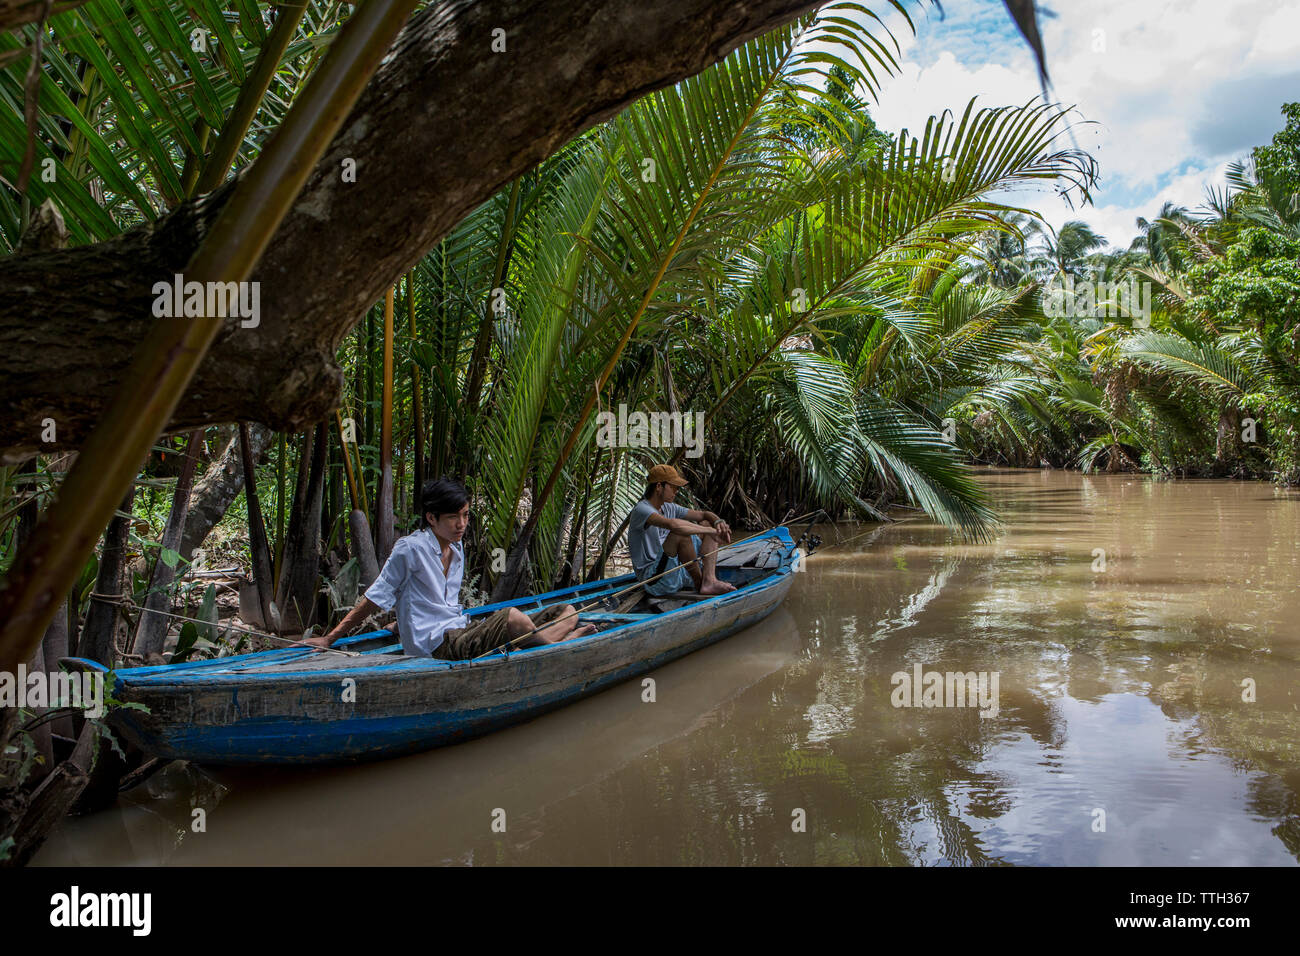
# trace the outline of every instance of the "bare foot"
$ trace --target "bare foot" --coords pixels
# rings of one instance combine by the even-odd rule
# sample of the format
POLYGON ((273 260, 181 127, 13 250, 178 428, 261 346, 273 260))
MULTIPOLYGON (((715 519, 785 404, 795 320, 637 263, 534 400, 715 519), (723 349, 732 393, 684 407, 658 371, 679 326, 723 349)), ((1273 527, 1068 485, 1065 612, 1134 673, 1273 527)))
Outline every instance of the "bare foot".
POLYGON ((699 591, 700 595, 713 596, 729 593, 735 590, 735 587, 722 581, 716 581, 702 586, 699 591))

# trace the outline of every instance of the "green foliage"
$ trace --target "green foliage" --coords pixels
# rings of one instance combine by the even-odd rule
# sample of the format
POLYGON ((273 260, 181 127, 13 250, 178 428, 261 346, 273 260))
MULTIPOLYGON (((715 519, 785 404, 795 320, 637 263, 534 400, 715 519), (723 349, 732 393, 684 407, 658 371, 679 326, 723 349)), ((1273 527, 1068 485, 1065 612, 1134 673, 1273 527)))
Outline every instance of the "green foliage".
MULTIPOLYGON (((996 192, 1042 182, 1087 196, 1097 170, 1083 153, 1062 147, 1066 115, 1048 104, 954 111, 925 121, 918 136, 882 134, 866 110, 897 63, 898 45, 868 7, 844 4, 753 40, 704 73, 651 95, 580 137, 470 213, 413 271, 414 335, 398 295, 396 408, 399 464, 411 480, 412 410, 419 387, 426 472, 471 476, 478 553, 467 578, 490 585, 492 549, 511 550, 530 517, 537 527, 525 557, 539 583, 560 578, 569 548, 589 567, 636 497, 643 468, 672 450, 600 447, 594 417, 602 410, 681 410, 706 416, 708 455, 685 463, 700 499, 769 522, 798 505, 846 509, 866 518, 900 497, 973 536, 988 532, 994 518, 964 466, 965 459, 1107 468, 1139 463, 1162 474, 1258 469, 1294 476, 1297 414, 1294 332, 1300 313, 1300 245, 1282 184, 1294 192, 1300 104, 1286 105, 1287 127, 1254 155, 1258 181, 1243 167, 1204 218, 1166 204, 1131 249, 1114 255, 1082 220, 1051 232, 1030 213, 990 201, 996 192), (1133 275, 1158 287, 1151 329, 1127 321, 1044 316, 1039 285, 1055 275, 1113 281, 1133 275), (1224 413, 1258 415, 1265 437, 1258 449, 1220 449, 1215 442, 1224 413)), ((208 0, 133 6, 97 0, 52 20, 36 153, 57 163, 56 182, 31 182, 26 199, 56 198, 80 242, 103 238, 173 207, 266 38, 266 24, 250 2, 229 18, 208 0), (203 53, 186 43, 191 16, 206 24, 219 41, 203 53)), ((375 486, 381 336, 359 329, 338 351, 347 375, 343 417, 355 417, 361 480, 375 486)), ((252 158, 336 29, 341 5, 313 0, 239 157, 252 158)), ((13 170, 22 150, 22 58, 2 59, 32 38, 30 27, 0 41, 0 167, 13 170)), ((149 528, 132 534, 132 548, 175 567, 180 556, 157 545, 171 500, 166 482, 145 485, 135 507, 149 528)), ((290 502, 298 448, 290 441, 256 475, 268 519, 290 502)), ((173 657, 179 661, 220 642, 210 586, 173 657)), ((26 213, 11 184, 0 183, 0 244, 14 245, 26 213)), ((327 589, 336 611, 352 602, 356 564, 349 561, 327 589)), ((49 495, 57 479, 5 470, 0 485, 49 495)), ((241 495, 228 519, 236 548, 244 548, 241 495)), ((0 514, 0 543, 14 534, 14 513, 0 514)), ((203 584, 178 584, 176 598, 203 584)))
POLYGON ((1282 189, 1294 195, 1300 191, 1300 102, 1283 104, 1282 112, 1286 120, 1284 128, 1274 135, 1271 144, 1257 147, 1252 151, 1256 169, 1261 179, 1275 183, 1282 189))
POLYGON ((198 639, 198 629, 194 622, 186 621, 181 626, 175 648, 168 663, 177 663, 185 660, 194 649, 198 639))
POLYGON ((94 727, 96 735, 95 745, 92 751, 97 759, 100 752, 99 742, 106 740, 117 755, 125 760, 125 753, 121 747, 109 724, 109 718, 115 710, 136 710, 146 714, 150 712, 148 706, 137 702, 122 701, 114 695, 117 676, 115 671, 110 671, 104 678, 104 712, 99 718, 87 718, 87 722, 94 727))
MULTIPOLYGON (((45 762, 30 732, 20 726, 11 736, 7 746, 13 751, 0 754, 0 790, 16 790, 23 786, 36 766, 45 762)), ((23 709, 18 712, 20 722, 31 716, 29 711, 23 709)))
MULTIPOLYGON (((18 171, 28 144, 24 87, 37 27, 34 23, 0 37, 0 252, 15 248, 29 211, 51 198, 63 214, 74 244, 106 239, 135 224, 153 220, 186 197, 186 172, 198 166, 211 143, 207 130, 220 130, 268 34, 256 5, 242 0, 237 24, 230 21, 216 0, 171 0, 130 4, 115 0, 92 0, 81 7, 57 14, 49 20, 39 89, 33 172, 24 194, 18 193, 18 171), (193 40, 194 30, 202 31, 203 43, 193 40)), ((337 1, 309 0, 309 9, 280 61, 272 85, 238 153, 247 161, 280 121, 320 53, 336 32, 342 10, 337 1)))
MULTIPOLYGON (((6 753, 0 753, 0 798, 8 800, 24 800, 21 794, 30 777, 32 770, 43 760, 32 736, 31 729, 21 726, 12 733, 6 753)), ((102 704, 103 710, 99 717, 86 716, 86 722, 92 730, 91 752, 97 761, 100 751, 100 743, 105 740, 119 756, 126 756, 108 724, 113 712, 124 708, 149 713, 148 706, 135 702, 123 702, 115 696, 116 673, 111 671, 104 675, 102 704)), ((0 839, 0 861, 7 859, 16 843, 11 837, 0 839)), ((19 720, 33 716, 25 709, 19 711, 19 720)), ((49 719, 44 715, 39 720, 49 719)))
POLYGON ((788 119, 780 127, 782 134, 791 138, 806 150, 839 150, 854 159, 864 159, 894 147, 894 136, 878 128, 870 116, 865 102, 854 93, 854 80, 848 69, 838 64, 830 67, 825 90, 812 104, 805 107, 806 116, 788 119))
MULTIPOLYGON (((1258 178, 1240 163, 1229 171, 1229 190, 1213 195, 1201 216, 1167 203, 1156 218, 1137 220, 1143 235, 1124 253, 1097 253, 1095 238, 1072 222, 1036 254, 1023 244, 1009 253, 989 256, 967 269, 967 282, 995 282, 1005 274, 1015 282, 1043 276, 1046 263, 1057 273, 1113 282, 1133 278, 1155 286, 1150 329, 1124 318, 1063 320, 1037 314, 1020 352, 999 368, 985 369, 987 383, 953 411, 967 423, 964 433, 974 454, 1031 464, 1041 460, 1125 470, 1136 463, 1158 474, 1270 475, 1287 484, 1300 480, 1300 369, 1300 238, 1295 207, 1278 188, 1278 175, 1289 168, 1296 141, 1296 104, 1289 104, 1289 128, 1255 154, 1264 171, 1258 178), (1253 420, 1257 438, 1243 440, 1246 419, 1253 420)), ((999 252, 986 233, 978 247, 999 252)), ((1011 223, 1017 235, 1024 235, 1024 223, 1011 223)))
POLYGON ((1193 295, 1187 304, 1189 308, 1213 317, 1215 324, 1222 327, 1252 327, 1264 334, 1289 331, 1300 324, 1300 240, 1286 238, 1261 227, 1254 226, 1244 229, 1223 255, 1188 269, 1187 284, 1193 295))
MULTIPOLYGON (((596 444, 597 411, 682 409, 704 415, 710 451, 691 490, 714 508, 739 507, 757 520, 778 520, 784 496, 874 516, 881 501, 904 496, 940 520, 979 535, 992 517, 932 414, 932 389, 950 387, 1009 337, 998 327, 1003 303, 980 302, 972 326, 929 315, 926 303, 906 288, 915 270, 941 275, 977 229, 1001 228, 1010 211, 987 200, 989 192, 1042 180, 1087 190, 1095 171, 1086 156, 1058 146, 1065 114, 1047 105, 965 110, 927 121, 920 136, 877 136, 853 91, 874 95, 883 71, 895 69, 889 36, 824 11, 821 17, 757 38, 700 76, 644 98, 605 126, 597 127, 475 211, 415 270, 418 341, 407 351, 427 388, 433 474, 447 470, 473 476, 480 568, 493 548, 512 549, 525 516, 537 516, 529 556, 535 578, 553 579, 560 570, 565 531, 590 559, 636 499, 644 467, 673 453, 652 448, 605 449, 596 444)), ((364 399, 364 365, 356 364, 350 406, 364 399)), ((349 348, 353 362, 375 361, 349 348)))

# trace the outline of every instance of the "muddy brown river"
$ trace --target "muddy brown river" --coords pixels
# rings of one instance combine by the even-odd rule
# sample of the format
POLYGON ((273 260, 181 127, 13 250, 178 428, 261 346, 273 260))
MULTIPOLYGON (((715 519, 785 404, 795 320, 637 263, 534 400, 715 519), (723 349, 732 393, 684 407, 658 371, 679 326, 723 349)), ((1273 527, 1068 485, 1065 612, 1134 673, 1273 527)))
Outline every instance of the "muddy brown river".
POLYGON ((203 770, 175 763, 104 812, 63 823, 35 864, 501 864, 1294 865, 1300 857, 1300 495, 1261 483, 1152 481, 1141 477, 979 470, 1005 522, 995 540, 974 546, 923 520, 819 529, 826 542, 801 571, 783 608, 761 624, 655 672, 653 703, 636 680, 524 725, 452 748, 369 765, 321 770, 203 770))

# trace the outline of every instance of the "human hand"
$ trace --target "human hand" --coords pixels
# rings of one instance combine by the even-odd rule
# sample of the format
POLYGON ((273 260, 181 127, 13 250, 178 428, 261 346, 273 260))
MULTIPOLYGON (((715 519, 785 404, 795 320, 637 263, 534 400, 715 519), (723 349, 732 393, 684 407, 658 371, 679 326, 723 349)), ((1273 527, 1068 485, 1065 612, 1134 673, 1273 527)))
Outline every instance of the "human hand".
POLYGON ((305 639, 299 643, 310 646, 317 651, 322 651, 330 649, 335 638, 328 634, 305 639))

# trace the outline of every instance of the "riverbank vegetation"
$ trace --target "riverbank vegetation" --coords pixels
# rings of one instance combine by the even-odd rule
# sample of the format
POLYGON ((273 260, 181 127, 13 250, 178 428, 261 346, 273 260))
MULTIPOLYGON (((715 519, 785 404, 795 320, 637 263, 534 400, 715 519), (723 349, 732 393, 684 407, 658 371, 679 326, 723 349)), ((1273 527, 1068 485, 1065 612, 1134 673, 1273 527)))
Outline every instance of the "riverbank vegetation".
POLYGON ((1283 105, 1284 130, 1230 169, 1226 188, 1208 195, 1202 208, 1191 210, 1167 204, 1150 220, 1138 219, 1140 234, 1127 249, 1110 249, 1081 222, 1068 223, 1055 236, 1031 220, 1016 220, 1024 239, 996 236, 982 241, 984 256, 965 276, 979 287, 1033 291, 1034 311, 1019 344, 988 367, 997 373, 955 412, 973 458, 1012 464, 1149 472, 1158 476, 1260 478, 1293 485, 1300 481, 1300 351, 1300 103, 1283 105))
MULTIPOLYGON (((693 501, 753 529, 814 511, 881 521, 893 505, 911 506, 969 536, 987 535, 997 519, 968 471, 971 461, 1300 481, 1300 385, 1296 339, 1300 305, 1300 104, 1286 106, 1287 127, 1239 168, 1205 210, 1161 209, 1129 250, 1112 251, 1080 221, 1053 233, 1030 211, 998 201, 1010 191, 1038 185, 1086 203, 1099 169, 1070 142, 1068 112, 1055 104, 961 104, 894 137, 877 129, 868 112, 883 74, 897 69, 895 38, 851 4, 762 34, 704 72, 646 96, 498 187, 330 343, 341 387, 328 412, 287 431, 258 423, 203 425, 160 438, 55 616, 32 666, 51 670, 63 656, 87 656, 110 664, 175 661, 260 647, 258 633, 293 635, 332 624, 376 574, 396 536, 418 525, 417 489, 428 476, 465 475, 474 497, 465 600, 503 599, 606 575, 648 464, 670 459, 689 476, 693 501), (602 441, 601 415, 623 411, 702 423, 696 442, 602 441), (1077 314, 1126 283, 1151 284, 1150 314, 1077 314)), ((0 249, 12 258, 109 241, 206 193, 257 158, 346 19, 345 5, 317 0, 267 19, 245 3, 234 20, 200 2, 201 46, 182 4, 129 14, 107 0, 0 36, 0 249), (32 80, 31 51, 45 58, 32 80)), ((74 446, 0 467, 0 560, 7 572, 78 456, 74 446)), ((9 791, 28 793, 81 737, 80 719, 68 714, 23 734, 23 776, 9 791)), ((90 803, 110 798, 139 756, 102 768, 90 803)), ((0 817, 0 836, 12 840, 28 803, 17 797, 0 817)), ((46 444, 60 448, 56 412, 46 444)))

